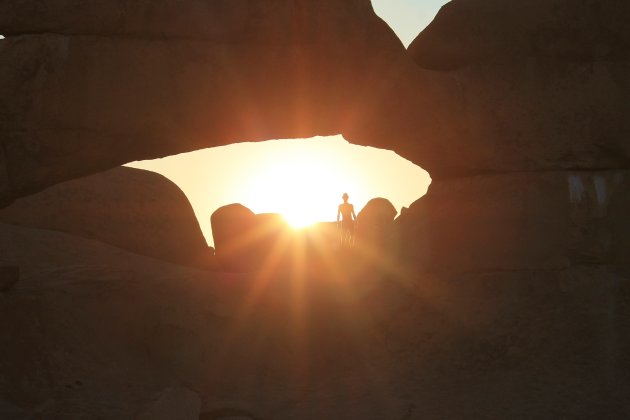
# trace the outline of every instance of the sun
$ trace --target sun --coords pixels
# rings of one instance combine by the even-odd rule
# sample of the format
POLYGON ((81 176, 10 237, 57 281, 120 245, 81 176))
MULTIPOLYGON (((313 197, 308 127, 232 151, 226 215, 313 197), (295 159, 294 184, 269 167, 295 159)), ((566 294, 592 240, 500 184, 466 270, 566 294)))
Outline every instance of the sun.
POLYGON ((264 213, 268 212, 279 213, 284 216, 288 223, 295 228, 302 228, 317 222, 334 220, 336 216, 336 208, 342 194, 352 182, 352 175, 341 162, 328 155, 322 155, 314 150, 307 152, 294 153, 290 150, 267 161, 252 178, 243 194, 243 203, 256 213, 264 213))

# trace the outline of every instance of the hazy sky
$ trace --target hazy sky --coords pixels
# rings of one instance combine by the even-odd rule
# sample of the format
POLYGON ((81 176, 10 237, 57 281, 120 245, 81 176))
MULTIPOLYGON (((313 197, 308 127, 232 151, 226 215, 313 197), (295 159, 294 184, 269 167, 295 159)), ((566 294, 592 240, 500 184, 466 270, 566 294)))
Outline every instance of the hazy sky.
POLYGON ((441 6, 448 2, 448 0, 372 0, 372 2, 375 12, 390 25, 402 41, 405 46, 408 46, 422 29, 428 25, 433 19, 441 6))
MULTIPOLYGON (((231 203, 241 203, 257 213, 268 212, 282 213, 291 223, 302 224, 308 221, 333 221, 343 192, 348 192, 357 213, 370 198, 384 197, 390 200, 399 211, 402 206, 408 206, 426 192, 430 179, 425 171, 390 151, 352 145, 339 136, 297 140, 278 140, 256 143, 243 143, 193 152, 150 161, 134 162, 128 166, 151 170, 162 174, 177 184, 189 198, 208 242, 212 244, 209 220, 211 213, 219 207, 231 203)), ((375 11, 390 25, 406 47, 432 19, 446 0, 372 0, 375 11)))

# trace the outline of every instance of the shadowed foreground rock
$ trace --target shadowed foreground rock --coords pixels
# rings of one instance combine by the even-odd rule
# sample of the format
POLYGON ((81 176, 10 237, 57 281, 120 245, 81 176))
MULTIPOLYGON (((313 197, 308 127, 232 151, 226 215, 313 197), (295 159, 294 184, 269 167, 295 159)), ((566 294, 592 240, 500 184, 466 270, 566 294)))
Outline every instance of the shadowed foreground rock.
POLYGON ((8 292, 19 280, 19 267, 11 266, 0 266, 0 293, 8 292))
POLYGON ((255 214, 248 208, 240 204, 230 204, 219 208, 213 212, 210 218, 212 233, 215 246, 215 253, 219 266, 231 271, 240 271, 244 268, 246 269, 252 266, 253 262, 253 255, 258 237, 255 228, 255 214))
POLYGON ((398 212, 389 200, 382 198, 375 198, 368 201, 365 206, 361 209, 357 215, 357 221, 356 240, 363 246, 370 248, 375 252, 391 252, 393 244, 392 235, 394 228, 393 221, 398 212))
POLYGON ((485 272, 523 270, 559 270, 582 264, 592 264, 630 268, 630 223, 625 215, 630 207, 630 171, 620 171, 558 172, 520 173, 473 177, 433 182, 427 195, 413 204, 396 222, 405 256, 419 269, 431 272, 485 272))
POLYGON ((144 255, 179 264, 213 268, 213 249, 208 247, 188 199, 176 185, 166 178, 153 172, 125 167, 121 167, 87 177, 57 185, 37 194, 19 200, 12 205, 0 211, 0 222, 56 230, 91 239, 97 240, 144 255))
POLYGON ((629 280, 602 267, 582 266, 566 270, 490 273, 436 278, 424 277, 383 279, 376 276, 348 277, 338 268, 336 276, 293 276, 268 278, 262 273, 243 275, 210 273, 163 263, 96 242, 56 232, 0 225, 0 256, 12 250, 13 258, 5 262, 24 267, 23 277, 12 293, 0 298, 0 358, 11 363, 0 363, 0 397, 15 411, 42 418, 90 418, 129 419, 158 407, 179 408, 181 417, 194 408, 195 394, 164 391, 185 385, 201 399, 201 413, 248 415, 252 418, 295 419, 346 418, 350 419, 429 418, 623 418, 628 414, 626 402, 629 334, 625 321, 630 315, 629 280))

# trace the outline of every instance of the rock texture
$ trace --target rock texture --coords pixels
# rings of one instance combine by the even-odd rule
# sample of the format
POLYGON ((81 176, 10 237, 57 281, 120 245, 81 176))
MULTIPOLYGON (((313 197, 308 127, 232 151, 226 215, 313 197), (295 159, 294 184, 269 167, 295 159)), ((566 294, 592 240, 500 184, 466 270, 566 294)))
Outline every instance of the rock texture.
POLYGON ((212 268, 213 249, 208 247, 188 199, 176 185, 161 175, 148 171, 124 167, 120 167, 101 173, 57 185, 37 194, 19 200, 12 205, 0 211, 0 222, 62 231, 90 239, 94 239, 144 255, 180 264, 212 268))
MULTIPOLYGON (((312 249, 323 251, 317 267, 296 258, 287 273, 264 268, 247 275, 209 274, 127 254, 121 250, 55 233, 6 226, 0 236, 0 264, 20 267, 21 279, 0 301, 0 374, 0 406, 41 418, 132 418, 163 390, 183 385, 200 395, 202 417, 241 416, 278 419, 489 418, 629 418, 630 225, 628 221, 630 154, 630 84, 628 3, 621 0, 513 0, 453 0, 406 53, 385 24, 376 18, 367 1, 226 1, 177 3, 169 0, 133 5, 117 2, 57 0, 45 7, 34 1, 6 2, 0 6, 0 32, 11 35, 0 43, 0 96, 13 100, 0 102, 0 204, 61 181, 130 161, 234 142, 341 132, 354 143, 392 149, 428 170, 434 181, 428 194, 397 219, 402 261, 387 261, 383 270, 361 270, 313 234, 312 249)), ((244 208, 229 208, 221 218, 217 253, 235 257, 228 264, 249 265, 238 253, 252 244, 256 216, 244 208)), ((299 239, 290 257, 303 258, 299 239)))
POLYGON ((434 181, 427 196, 417 201, 397 221, 403 251, 418 267, 431 272, 487 272, 525 270, 559 270, 584 264, 611 265, 628 268, 630 249, 626 234, 630 226, 623 215, 630 206, 630 171, 595 171, 591 172, 558 171, 554 172, 498 174, 439 181, 434 181))
POLYGON ((54 0, 43 6, 35 2, 22 1, 11 4, 5 3, 0 6, 0 26, 6 36, 45 32, 76 35, 135 36, 159 38, 198 38, 218 41, 264 43, 272 41, 278 43, 288 44, 346 35, 358 32, 369 33, 371 28, 364 26, 365 21, 374 18, 370 3, 363 0, 347 0, 342 3, 332 0, 323 0, 317 3, 301 0, 271 0, 264 2, 245 0, 219 0, 211 2, 200 0, 181 1, 177 0, 161 0, 149 3, 110 2, 99 0, 54 0), (318 30, 318 25, 325 25, 326 31, 318 30), (276 25, 281 22, 289 24, 285 26, 276 25))
MULTIPOLYGON (((22 195, 60 181, 143 158, 150 158, 235 142, 331 134, 347 131, 378 113, 380 100, 400 93, 403 74, 416 71, 392 31, 373 13, 369 0, 311 2, 307 1, 237 2, 225 0, 209 2, 178 2, 164 0, 134 7, 125 3, 58 1, 44 7, 32 2, 4 3, 0 32, 10 35, 0 44, 0 95, 16 99, 0 108, 0 127, 6 156, 2 172, 8 173, 10 190, 2 192, 5 197, 22 195)), ((429 99, 414 104, 437 119, 429 99)), ((376 136, 371 141, 382 143, 376 136)))
POLYGON ((181 387, 173 387, 164 390, 155 396, 155 400, 135 418, 138 420, 170 420, 174 419, 189 420, 199 420, 200 416, 201 401, 198 395, 194 392, 188 389, 181 387))
POLYGON ((6 407, 27 417, 131 419, 160 407, 178 412, 173 418, 184 418, 197 409, 195 393, 201 401, 202 418, 242 416, 283 420, 337 418, 377 420, 408 417, 457 419, 480 418, 625 418, 628 413, 627 355, 629 339, 625 321, 630 316, 629 279, 602 267, 581 267, 567 270, 489 273, 454 276, 380 279, 372 274, 354 278, 342 269, 333 277, 312 275, 266 278, 264 273, 241 275, 213 273, 172 265, 69 234, 0 224, 0 261, 23 268, 22 279, 11 293, 0 297, 0 394, 0 409, 6 407))
MULTIPOLYGON (((455 0, 445 6, 431 26, 411 46, 409 52, 420 67, 436 70, 460 87, 462 110, 458 117, 468 128, 462 137, 444 147, 451 147, 440 171, 431 171, 433 182, 427 195, 415 203, 396 221, 402 257, 419 278, 434 277, 433 287, 447 294, 453 313, 475 307, 484 321, 461 327, 471 335, 457 345, 488 372, 497 360, 504 371, 529 365, 531 376, 512 382, 495 381, 510 388, 519 383, 541 389, 540 379, 552 373, 564 383, 557 393, 577 391, 608 408, 611 418, 624 418, 630 410, 626 403, 608 400, 618 391, 607 387, 606 372, 627 371, 628 363, 620 357, 628 346, 628 336, 616 328, 625 328, 626 321, 617 317, 617 309, 626 308, 630 252, 627 239, 629 196, 628 124, 622 114, 628 114, 629 58, 630 27, 624 23, 629 10, 627 2, 611 0, 602 2, 455 0), (588 366, 603 375, 592 380, 607 390, 604 396, 582 388, 572 373, 588 366), (548 372, 520 357, 536 353, 538 360, 556 360, 558 364, 548 372), (612 325, 603 320, 603 313, 590 310, 599 305, 610 310, 612 325), (460 168, 453 164, 452 155, 462 157, 460 168), (488 350, 492 356, 473 356, 488 350), (499 340, 490 330, 501 331, 499 340), (573 324, 564 316, 580 320, 573 324)), ((593 404, 560 404, 559 416, 586 418, 597 410, 593 404)), ((618 377, 621 389, 628 389, 630 378, 625 373, 618 377)), ((507 406, 504 413, 490 418, 521 417, 507 406)), ((480 376, 470 381, 472 387, 485 386, 480 376)), ((507 398, 516 407, 524 401, 520 396, 507 398)), ((551 418, 550 412, 538 412, 534 417, 551 418)), ((479 417, 488 416, 488 408, 482 408, 479 417)), ((523 388, 521 396, 532 395, 523 388)))
POLYGON ((19 272, 19 267, 11 266, 0 266, 0 293, 4 293, 10 291, 11 289, 19 280, 20 273, 19 272))
POLYGON ((559 0, 541 3, 456 0, 446 5, 429 28, 418 36, 410 48, 414 60, 423 67, 451 70, 445 73, 461 86, 462 100, 467 104, 461 116, 469 133, 454 143, 449 154, 465 157, 468 161, 458 170, 432 174, 434 181, 430 194, 415 204, 400 220, 403 247, 414 262, 422 261, 425 269, 441 271, 460 271, 557 269, 583 263, 624 265, 630 250, 617 233, 627 231, 626 223, 616 208, 626 208, 627 172, 630 167, 627 117, 630 103, 621 97, 628 97, 630 84, 627 40, 630 36, 629 26, 620 24, 629 9, 627 3, 613 0, 581 3, 559 0), (582 30, 580 39, 572 39, 578 29, 582 30), (583 37, 590 37, 591 42, 580 42, 583 37), (594 52, 594 45, 598 46, 599 55, 594 52), (442 49, 441 42, 450 44, 442 49))
POLYGON ((498 0, 452 0, 442 8, 432 23, 414 40, 409 49, 418 63, 424 68, 448 70, 496 59, 520 59, 529 57, 556 58, 574 62, 623 61, 630 59, 630 33, 627 23, 630 19, 630 5, 625 0, 582 0, 578 2, 571 0, 540 0, 509 2, 498 0))

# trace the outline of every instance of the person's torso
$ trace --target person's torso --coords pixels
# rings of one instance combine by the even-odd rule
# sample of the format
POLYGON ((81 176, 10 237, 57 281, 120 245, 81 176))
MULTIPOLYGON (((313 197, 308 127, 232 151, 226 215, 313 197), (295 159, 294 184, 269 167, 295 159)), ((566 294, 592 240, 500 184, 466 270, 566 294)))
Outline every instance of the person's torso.
POLYGON ((343 220, 352 220, 353 205, 348 203, 344 203, 338 206, 341 213, 343 220))

